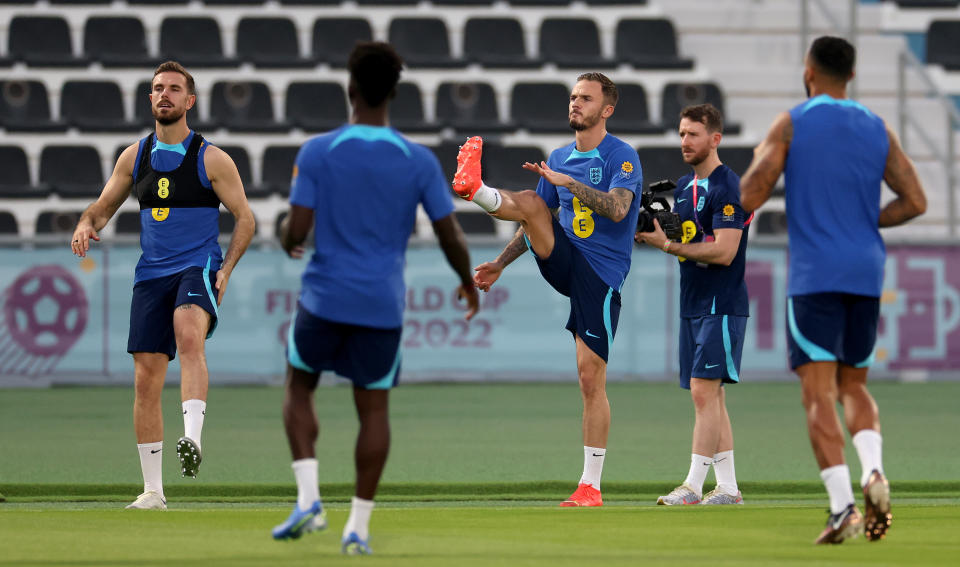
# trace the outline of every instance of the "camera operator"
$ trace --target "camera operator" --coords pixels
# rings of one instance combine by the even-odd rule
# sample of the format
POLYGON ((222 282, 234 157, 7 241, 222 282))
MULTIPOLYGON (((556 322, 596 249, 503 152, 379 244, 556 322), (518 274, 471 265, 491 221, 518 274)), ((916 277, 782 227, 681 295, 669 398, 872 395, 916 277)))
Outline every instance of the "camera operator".
POLYGON ((654 219, 652 232, 636 232, 635 239, 679 257, 681 275, 679 359, 681 387, 690 390, 695 409, 691 464, 686 480, 669 494, 657 499, 660 505, 699 504, 742 504, 742 498, 736 482, 731 423, 726 409, 723 383, 738 383, 745 327, 748 314, 748 299, 744 276, 748 220, 739 202, 739 177, 719 160, 717 149, 722 137, 722 116, 718 109, 709 104, 686 107, 682 112, 679 129, 683 161, 693 167, 693 172, 679 179, 675 190, 673 211, 679 215, 682 243, 668 239, 658 220, 654 219), (716 489, 702 497, 703 483, 711 465, 715 468, 717 484, 716 489))

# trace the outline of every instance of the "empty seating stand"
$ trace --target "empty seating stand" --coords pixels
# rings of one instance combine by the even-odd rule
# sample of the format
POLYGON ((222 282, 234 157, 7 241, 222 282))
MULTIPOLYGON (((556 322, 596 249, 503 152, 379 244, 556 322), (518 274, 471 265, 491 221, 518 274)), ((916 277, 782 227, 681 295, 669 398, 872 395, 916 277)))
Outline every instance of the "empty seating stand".
POLYGON ((370 23, 365 18, 330 18, 320 17, 314 23, 312 33, 312 55, 319 62, 325 62, 334 67, 345 67, 350 53, 357 42, 370 41, 373 35, 370 23))
POLYGON ((0 199, 7 198, 43 198, 49 196, 49 187, 39 186, 34 186, 31 181, 27 156, 23 148, 15 145, 2 145, 0 149, 0 169, 3 173, 0 177, 0 199))
POLYGON ((545 18, 541 26, 539 41, 539 56, 561 68, 606 68, 615 66, 615 61, 603 57, 600 44, 599 31, 596 24, 592 19, 578 18, 545 18))
POLYGON ((618 83, 619 97, 613 116, 608 121, 607 126, 608 130, 614 133, 641 134, 659 134, 663 130, 660 125, 652 123, 649 118, 648 105, 646 91, 642 85, 627 83, 618 83))
POLYGON ((237 59, 225 57, 220 29, 216 20, 211 17, 167 17, 161 22, 160 37, 160 52, 164 58, 177 60, 186 67, 232 67, 237 65, 237 59))
POLYGON ((36 234, 69 234, 74 231, 81 215, 83 211, 75 210, 67 211, 43 211, 37 216, 35 230, 36 234))
POLYGON ((29 80, 2 80, 0 84, 0 126, 11 132, 58 132, 63 131, 67 128, 62 122, 51 120, 50 103, 46 87, 42 82, 29 80))
POLYGON ((651 184, 664 179, 674 181, 691 172, 690 166, 683 161, 679 142, 673 146, 643 147, 637 148, 643 177, 643 183, 645 187, 651 184))
POLYGON ((132 16, 92 16, 86 22, 84 28, 84 54, 92 60, 99 62, 106 67, 154 67, 160 63, 159 59, 148 54, 145 30, 140 18, 132 16))
POLYGON ((57 16, 14 16, 11 20, 9 26, 8 53, 11 58, 25 63, 29 66, 46 67, 70 67, 87 66, 88 59, 74 54, 68 25, 65 19, 57 16))
POLYGON ((503 132, 513 130, 515 125, 500 120, 495 92, 489 83, 477 82, 444 82, 439 85, 436 94, 436 116, 442 127, 451 127, 457 131, 477 134, 503 132))
POLYGON ((285 118, 293 126, 309 132, 328 131, 338 127, 347 121, 348 113, 346 94, 342 85, 334 82, 291 82, 286 91, 285 106, 285 118))
POLYGON ((664 69, 692 69, 693 63, 692 59, 680 57, 678 53, 676 34, 672 23, 665 19, 622 19, 617 24, 615 40, 615 56, 620 63, 627 63, 637 68, 664 69))
POLYGON ((53 192, 64 198, 87 198, 98 197, 103 187, 102 165, 98 151, 93 146, 79 145, 51 145, 43 148, 40 161, 40 182, 50 186, 53 192))
POLYGON ((926 57, 927 63, 941 65, 948 70, 955 71, 960 69, 960 20, 934 20, 930 25, 926 34, 926 57))
POLYGON ((523 30, 519 21, 513 18, 469 18, 464 27, 464 55, 468 61, 492 68, 534 68, 542 65, 542 59, 529 57, 526 50, 523 30))
POLYGON ((17 235, 19 231, 16 219, 12 213, 8 211, 0 211, 0 234, 7 235, 17 235))
POLYGON ((724 96, 716 84, 709 82, 692 82, 686 83, 672 82, 665 85, 662 93, 661 108, 662 125, 666 131, 676 131, 680 121, 680 113, 686 106, 710 103, 719 109, 724 117, 724 133, 732 135, 739 133, 740 126, 731 122, 725 112, 724 96))
POLYGON ((570 91, 566 86, 560 83, 546 82, 539 83, 529 82, 518 82, 513 86, 511 98, 511 118, 519 127, 524 128, 532 132, 569 132, 568 106, 570 91))
POLYGON ((124 106, 119 86, 111 81, 65 81, 61 93, 60 116, 70 126, 88 132, 129 132, 141 130, 141 125, 124 117, 124 106))
POLYGON ((436 122, 426 122, 424 115, 424 106, 420 89, 415 83, 407 82, 400 82, 396 88, 396 96, 391 103, 389 109, 389 120, 391 125, 399 130, 406 132, 434 132, 440 129, 436 122))
POLYGON ((447 27, 444 21, 438 18, 395 18, 390 22, 389 31, 389 41, 403 58, 406 65, 411 67, 455 68, 464 66, 466 62, 460 59, 454 59, 451 54, 447 27))
POLYGON ((264 151, 262 163, 262 172, 263 184, 269 192, 278 194, 285 197, 289 196, 294 165, 299 151, 299 146, 294 145, 284 146, 268 146, 264 151))
POLYGON ((247 132, 281 132, 289 129, 289 123, 275 119, 270 90, 265 83, 257 81, 218 81, 213 84, 210 99, 210 115, 213 120, 231 130, 247 132))
POLYGON ((292 20, 285 17, 245 17, 240 20, 237 28, 236 53, 241 60, 251 62, 258 67, 277 68, 309 68, 316 64, 314 57, 302 57, 297 36, 297 31, 292 20))

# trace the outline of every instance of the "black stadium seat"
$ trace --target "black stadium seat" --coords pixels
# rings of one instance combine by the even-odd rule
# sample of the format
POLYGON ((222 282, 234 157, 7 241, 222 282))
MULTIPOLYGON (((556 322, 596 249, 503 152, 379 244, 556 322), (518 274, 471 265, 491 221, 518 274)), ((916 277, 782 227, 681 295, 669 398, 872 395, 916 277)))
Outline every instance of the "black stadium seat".
POLYGON ((664 86, 661 102, 661 116, 663 128, 669 132, 677 130, 680 120, 679 114, 685 106, 711 103, 720 110, 724 117, 724 132, 729 135, 734 135, 740 132, 740 126, 730 122, 725 112, 724 96, 717 85, 711 82, 695 82, 687 83, 671 82, 664 86))
POLYGON ((637 149, 641 167, 644 187, 661 180, 667 179, 675 182, 679 178, 691 172, 691 168, 683 161, 678 138, 677 145, 661 147, 641 147, 637 149))
POLYGON ((0 149, 0 169, 3 173, 0 177, 0 198, 41 198, 49 196, 49 187, 34 186, 31 181, 27 156, 23 148, 15 145, 2 145, 0 149))
POLYGON ((930 64, 938 64, 951 71, 960 70, 960 20, 935 20, 930 23, 926 36, 926 62, 930 64))
POLYGON ((240 20, 237 27, 236 50, 237 55, 241 60, 251 62, 259 67, 278 68, 306 68, 315 66, 315 59, 301 56, 296 27, 291 19, 284 17, 245 17, 240 20))
POLYGON ((69 234, 74 231, 81 215, 83 211, 75 210, 69 211, 43 211, 39 213, 36 219, 35 233, 39 234, 69 234))
POLYGON ((40 160, 40 182, 49 185, 52 191, 64 198, 87 198, 99 196, 104 183, 101 160, 96 148, 84 145, 51 145, 43 147, 40 160))
POLYGON ((469 18, 464 27, 464 55, 469 62, 478 63, 486 67, 497 68, 532 68, 542 66, 542 60, 529 57, 526 50, 523 30, 519 21, 513 18, 469 18))
POLYGON ((293 169, 300 146, 290 145, 292 146, 268 146, 264 151, 262 163, 262 172, 263 184, 269 192, 278 194, 285 197, 289 196, 293 169))
POLYGON ((312 33, 312 55, 316 60, 327 63, 335 67, 345 67, 350 53, 357 42, 370 41, 373 35, 370 23, 365 18, 334 18, 320 17, 314 23, 312 33))
POLYGON ((86 58, 76 56, 73 52, 72 42, 68 25, 65 19, 58 16, 14 16, 9 22, 8 52, 9 58, 25 62, 28 66, 49 67, 87 66, 88 62, 86 58))
POLYGON ((0 234, 15 235, 19 232, 16 219, 12 213, 8 211, 0 211, 0 234))
POLYGON ((289 124, 276 120, 270 90, 265 83, 258 81, 240 81, 232 82, 218 81, 213 84, 210 99, 210 115, 213 120, 231 130, 249 132, 281 132, 289 129, 289 124))
POLYGON ((511 97, 511 118, 519 127, 528 129, 532 132, 569 132, 568 108, 570 91, 564 84, 552 82, 518 82, 513 87, 511 97))
POLYGON ((768 211, 762 210, 757 212, 757 216, 752 224, 755 225, 756 234, 777 235, 787 235, 787 219, 785 211, 770 210, 768 211))
POLYGON ((341 84, 334 82, 291 82, 287 88, 285 102, 285 119, 293 126, 309 132, 328 131, 336 128, 348 121, 348 110, 345 90, 341 84))
POLYGON ((112 81, 71 81, 64 82, 61 94, 60 113, 62 120, 70 126, 88 132, 131 132, 141 129, 140 125, 125 118, 123 101, 119 86, 112 81))
POLYGON ((389 116, 390 124, 397 129, 406 132, 431 132, 439 130, 439 124, 425 121, 423 99, 419 88, 415 83, 407 82, 400 82, 396 88, 396 95, 389 107, 389 116))
POLYGON ((62 132, 67 128, 62 122, 51 120, 50 103, 46 86, 40 81, 7 80, 0 82, 0 125, 10 132, 62 132))
POLYGON ((546 61, 555 63, 562 68, 599 68, 615 66, 615 62, 603 57, 601 49, 599 31, 596 23, 592 19, 580 18, 547 18, 542 21, 539 39, 539 53, 546 61))
POLYGON ((501 132, 513 130, 514 126, 501 120, 498 112, 496 96, 492 86, 484 82, 465 82, 461 83, 446 82, 439 84, 436 95, 436 116, 442 126, 451 127, 456 130, 478 134, 489 132, 501 132))
POLYGON ((465 234, 484 235, 496 235, 495 219, 487 213, 483 211, 465 211, 461 210, 456 212, 456 217, 465 234))
POLYGON ((615 45, 615 56, 620 63, 628 63, 638 68, 675 69, 691 69, 694 65, 692 59, 679 57, 676 34, 672 23, 666 19, 622 19, 617 23, 615 45))
POLYGON ((220 29, 216 19, 212 17, 167 17, 162 21, 160 29, 160 52, 163 58, 176 60, 188 68, 195 67, 230 67, 238 65, 236 59, 225 57, 220 29))
POLYGON ((904 8, 938 8, 945 9, 956 8, 960 4, 960 0, 895 0, 899 7, 904 8))
POLYGON ((86 22, 84 28, 84 52, 87 57, 102 64, 106 67, 130 66, 141 67, 154 67, 160 63, 158 58, 150 56, 148 51, 144 26, 139 17, 131 16, 92 16, 86 22))
POLYGON ((232 158, 236 166, 244 187, 245 193, 248 198, 258 198, 267 196, 268 192, 254 182, 251 164, 248 152, 243 146, 229 145, 218 145, 219 148, 232 158))
POLYGON ((466 139, 466 135, 463 138, 456 141, 444 141, 437 145, 427 146, 436 156, 440 164, 445 180, 452 181, 457 168, 457 157, 460 144, 466 139))
POLYGON ((447 27, 444 21, 438 18, 395 18, 390 23, 388 35, 389 41, 403 58, 406 65, 410 67, 429 67, 450 68, 461 67, 465 65, 465 61, 452 58, 451 53, 447 27))
POLYGON ((729 146, 721 144, 718 150, 721 161, 737 174, 740 178, 745 174, 753 158, 754 147, 745 146, 729 146))
POLYGON ((662 128, 658 125, 651 122, 649 118, 648 105, 646 92, 643 85, 627 83, 618 83, 619 99, 612 117, 608 120, 607 127, 609 131, 616 133, 647 134, 657 134, 662 132, 662 128))
POLYGON ((115 227, 116 232, 120 234, 139 234, 141 231, 140 212, 136 211, 125 211, 119 213, 116 218, 115 227))
POLYGON ((505 146, 497 144, 485 144, 482 156, 482 167, 484 182, 493 187, 515 190, 536 189, 540 176, 522 168, 524 162, 538 163, 547 159, 541 148, 534 146, 505 146))

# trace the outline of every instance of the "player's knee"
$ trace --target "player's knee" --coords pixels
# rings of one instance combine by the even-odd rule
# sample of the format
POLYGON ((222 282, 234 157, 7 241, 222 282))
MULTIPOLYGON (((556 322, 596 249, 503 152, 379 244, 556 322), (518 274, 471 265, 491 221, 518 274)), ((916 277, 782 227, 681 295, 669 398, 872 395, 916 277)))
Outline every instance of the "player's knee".
POLYGON ((204 356, 204 339, 196 334, 190 333, 186 333, 182 336, 177 337, 177 350, 182 359, 189 360, 195 360, 204 356))
POLYGON ((515 204, 525 217, 534 216, 545 212, 549 213, 546 204, 540 196, 534 190, 524 190, 513 194, 515 204))
POLYGON ((603 375, 593 368, 580 369, 579 376, 579 381, 581 392, 585 399, 592 399, 592 398, 605 395, 605 381, 603 375))

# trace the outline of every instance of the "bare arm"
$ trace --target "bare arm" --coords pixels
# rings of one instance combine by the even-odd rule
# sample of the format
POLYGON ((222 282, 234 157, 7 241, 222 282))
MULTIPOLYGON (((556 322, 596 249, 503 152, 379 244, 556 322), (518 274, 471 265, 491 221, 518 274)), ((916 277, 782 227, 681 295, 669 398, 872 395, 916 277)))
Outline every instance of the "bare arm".
POLYGON ((641 232, 635 233, 635 240, 653 246, 673 255, 698 262, 727 266, 731 264, 737 253, 742 235, 742 230, 734 228, 719 228, 714 230, 714 240, 709 242, 685 243, 672 242, 667 239, 658 222, 654 219, 655 231, 646 233, 641 232))
POLYGON ((490 288, 500 276, 506 267, 528 250, 524 229, 521 227, 495 260, 481 264, 474 269, 473 283, 479 289, 484 292, 489 291, 490 288))
POLYGON ((230 275, 251 241, 255 232, 255 221, 249 206, 238 171, 234 162, 226 153, 214 146, 209 146, 204 154, 204 164, 213 188, 221 202, 234 216, 236 222, 228 249, 220 269, 217 273, 216 287, 218 291, 218 304, 222 301, 230 275))
POLYGON ((479 299, 471 276, 469 252, 464 234, 456 218, 455 214, 451 213, 445 217, 433 222, 433 229, 448 262, 460 279, 461 283, 458 289, 458 297, 466 299, 468 308, 464 318, 468 320, 475 315, 479 307, 479 299))
POLYGON ((313 209, 297 205, 291 204, 289 212, 281 223, 280 230, 280 234, 281 246, 288 255, 293 258, 300 258, 303 254, 303 244, 314 222, 314 213, 313 209))
POLYGON ((755 211, 768 199, 785 166, 787 155, 792 138, 793 130, 790 114, 785 112, 778 115, 774 121, 766 137, 757 147, 754 152, 754 157, 748 170, 741 179, 740 187, 741 193, 740 201, 742 206, 747 213, 755 211))
POLYGON ((634 193, 624 188, 614 188, 607 192, 600 191, 587 186, 566 174, 558 173, 549 168, 545 162, 541 161, 539 165, 526 162, 523 167, 540 175, 556 186, 565 186, 579 199, 582 204, 598 214, 614 221, 619 222, 625 218, 629 210, 634 197, 634 193))
POLYGON ((896 133, 887 126, 887 132, 890 143, 884 175, 884 179, 897 196, 881 210, 878 223, 880 227, 887 227, 899 225, 925 212, 927 203, 924 191, 912 162, 903 150, 896 133))
POLYGON ((122 152, 109 179, 97 200, 84 211, 79 220, 71 240, 71 250, 76 256, 84 257, 89 249, 90 239, 99 241, 98 233, 112 217, 129 195, 133 184, 133 170, 139 143, 134 143, 122 152))

